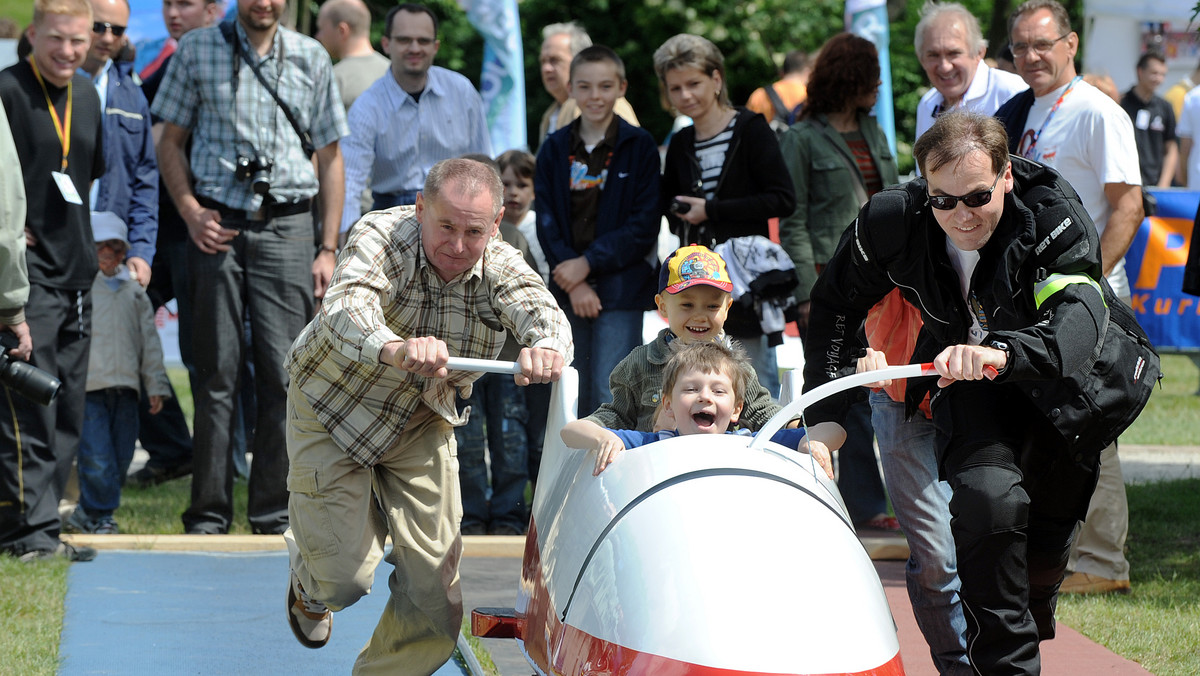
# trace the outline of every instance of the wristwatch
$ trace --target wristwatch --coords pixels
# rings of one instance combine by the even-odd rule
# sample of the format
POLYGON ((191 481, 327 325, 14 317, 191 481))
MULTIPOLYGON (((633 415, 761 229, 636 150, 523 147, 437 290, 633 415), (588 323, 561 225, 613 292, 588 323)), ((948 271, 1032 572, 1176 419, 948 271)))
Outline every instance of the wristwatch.
POLYGON ((988 342, 987 347, 1003 351, 1006 355, 1006 360, 1004 368, 998 370, 998 375, 1004 374, 1007 370, 1012 360, 1012 351, 1008 343, 998 340, 992 340, 988 342))

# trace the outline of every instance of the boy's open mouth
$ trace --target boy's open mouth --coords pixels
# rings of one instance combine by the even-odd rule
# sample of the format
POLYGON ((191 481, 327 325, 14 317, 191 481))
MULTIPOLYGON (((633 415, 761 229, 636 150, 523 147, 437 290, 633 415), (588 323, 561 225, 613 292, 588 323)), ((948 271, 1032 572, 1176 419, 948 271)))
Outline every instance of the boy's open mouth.
POLYGON ((715 422, 715 415, 707 412, 694 413, 692 417, 697 424, 701 426, 712 426, 715 422))

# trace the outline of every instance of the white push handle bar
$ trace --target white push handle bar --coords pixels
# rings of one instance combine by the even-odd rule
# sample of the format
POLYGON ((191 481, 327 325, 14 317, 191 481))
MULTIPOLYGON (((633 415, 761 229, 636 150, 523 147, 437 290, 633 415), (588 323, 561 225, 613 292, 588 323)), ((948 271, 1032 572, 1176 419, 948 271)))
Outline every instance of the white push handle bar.
POLYGON ((460 358, 450 357, 445 367, 451 370, 472 371, 485 373, 508 374, 521 374, 521 368, 518 362, 468 358, 460 358))
POLYGON ((828 396, 856 387, 879 381, 903 379, 938 374, 931 363, 893 366, 855 374, 833 380, 811 390, 790 403, 774 415, 757 434, 751 444, 750 448, 762 448, 765 443, 788 422, 800 414, 810 405, 828 396))

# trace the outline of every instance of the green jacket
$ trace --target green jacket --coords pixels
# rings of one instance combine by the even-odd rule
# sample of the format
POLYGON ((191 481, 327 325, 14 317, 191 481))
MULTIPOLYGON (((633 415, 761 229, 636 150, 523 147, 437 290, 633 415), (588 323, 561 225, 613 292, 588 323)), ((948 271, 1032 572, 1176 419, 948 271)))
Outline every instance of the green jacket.
MULTIPOLYGON (((819 114, 793 125, 781 138, 781 148, 793 182, 797 206, 795 212, 780 222, 780 242, 793 260, 800 283, 795 292, 798 302, 807 302, 819 268, 829 261, 843 232, 857 216, 866 195, 862 176, 856 165, 852 152, 840 134, 829 125, 825 115, 819 114)), ((899 183, 897 166, 884 133, 872 116, 860 110, 858 117, 860 130, 866 140, 885 187, 899 183)))

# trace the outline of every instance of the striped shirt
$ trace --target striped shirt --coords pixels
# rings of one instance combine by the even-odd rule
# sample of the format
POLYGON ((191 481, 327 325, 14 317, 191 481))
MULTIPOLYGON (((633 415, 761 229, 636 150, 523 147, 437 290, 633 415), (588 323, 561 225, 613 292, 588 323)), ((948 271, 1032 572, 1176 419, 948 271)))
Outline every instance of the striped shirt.
POLYGON ((841 134, 843 138, 851 150, 862 178, 867 195, 871 196, 883 189, 882 177, 872 157, 869 145, 861 131, 854 131, 841 134))
MULTIPOLYGON (((467 78, 444 68, 434 66, 429 69, 425 89, 419 94, 419 102, 401 88, 389 70, 356 99, 349 112, 350 135, 343 143, 346 195, 359 195, 367 188, 378 193, 414 192, 423 189, 426 176, 436 162, 470 153, 493 154, 481 97, 467 78)), ((361 216, 361 203, 348 198, 344 203, 341 231, 347 231, 361 216)))
POLYGON ((697 139, 694 144, 696 158, 700 168, 702 184, 705 198, 710 200, 714 198, 733 134, 734 125, 737 117, 736 114, 726 128, 711 138, 702 141, 697 139))
MULTIPOLYGON (((278 202, 294 202, 313 197, 319 189, 318 178, 290 122, 243 58, 239 58, 236 98, 232 84, 233 50, 217 26, 189 31, 181 40, 155 98, 151 111, 159 119, 193 131, 189 166, 195 178, 195 193, 235 209, 258 211, 264 199, 252 191, 250 182, 235 178, 235 160, 239 155, 253 159, 256 153, 275 162, 270 174, 270 195, 278 202)), ((279 26, 269 53, 261 58, 251 47, 239 22, 234 22, 243 53, 250 59, 258 58, 262 72, 291 110, 301 129, 308 130, 315 148, 322 149, 349 133, 328 53, 316 40, 279 26)))
POLYGON ((497 237, 492 239, 474 268, 444 283, 429 263, 421 244, 420 229, 413 207, 398 207, 366 215, 351 232, 318 316, 299 334, 285 362, 294 386, 304 395, 332 439, 356 461, 365 466, 373 465, 394 442, 420 404, 424 404, 455 426, 466 422, 455 407, 456 389, 466 398, 478 373, 454 371, 444 380, 422 377, 379 362, 379 355, 385 343, 428 335, 444 340, 452 357, 496 359, 509 330, 526 346, 554 349, 570 364, 574 354, 569 324, 537 273, 530 269, 520 253, 497 237))

